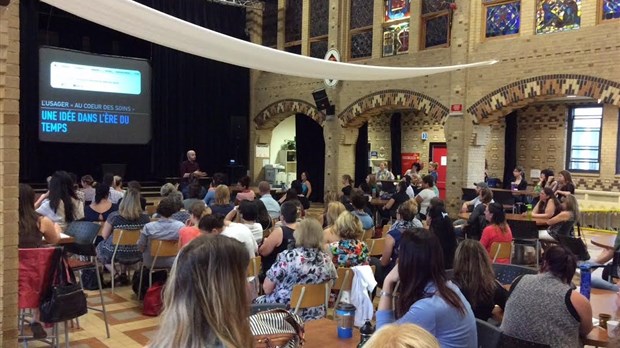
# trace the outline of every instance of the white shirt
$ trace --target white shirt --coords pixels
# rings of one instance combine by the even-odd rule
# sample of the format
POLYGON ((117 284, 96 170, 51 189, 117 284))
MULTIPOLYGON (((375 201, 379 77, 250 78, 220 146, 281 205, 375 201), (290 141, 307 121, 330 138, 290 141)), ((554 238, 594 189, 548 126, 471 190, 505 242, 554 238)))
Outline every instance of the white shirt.
POLYGON ((243 243, 247 250, 250 257, 251 258, 255 257, 258 249, 258 246, 256 242, 252 233, 248 227, 242 224, 236 223, 230 223, 224 230, 221 234, 228 237, 235 239, 243 243))
POLYGON ((437 196, 435 192, 431 189, 427 188, 421 191, 421 192, 417 195, 423 199, 420 205, 420 213, 425 215, 427 214, 427 210, 430 204, 431 199, 437 196))
POLYGON ((416 198, 415 197, 415 194, 413 188, 409 185, 406 190, 406 194, 412 199, 416 198))
POLYGON ((123 199, 124 193, 116 190, 112 188, 110 188, 109 200, 114 204, 118 204, 119 200, 123 199))
POLYGON ((263 229, 261 224, 256 222, 254 223, 244 223, 243 225, 249 228, 249 229, 253 235, 256 242, 259 243, 263 238, 263 229))

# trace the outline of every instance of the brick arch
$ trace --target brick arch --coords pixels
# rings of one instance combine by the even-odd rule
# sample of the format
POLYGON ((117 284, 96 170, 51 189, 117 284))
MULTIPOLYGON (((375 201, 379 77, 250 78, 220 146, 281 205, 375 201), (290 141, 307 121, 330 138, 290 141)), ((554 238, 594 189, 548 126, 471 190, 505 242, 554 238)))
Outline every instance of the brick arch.
POLYGON ((509 84, 490 93, 480 99, 467 109, 468 113, 472 115, 478 123, 490 121, 507 114, 517 108, 521 108, 533 100, 543 100, 548 97, 559 97, 569 95, 574 95, 593 98, 599 100, 603 103, 620 106, 620 83, 592 76, 576 74, 556 74, 554 75, 543 75, 522 80, 509 84))
POLYGON ((443 123, 449 112, 448 108, 435 99, 421 93, 408 90, 389 89, 376 92, 365 96, 357 100, 344 109, 344 111, 338 115, 341 125, 345 127, 359 127, 365 123, 371 117, 386 110, 403 109, 414 109, 419 110, 427 114, 435 121, 443 123))
POLYGON ((313 105, 303 100, 291 99, 287 99, 272 103, 259 112, 257 116, 254 119, 257 129, 272 129, 285 119, 293 114, 301 113, 311 118, 321 126, 323 126, 325 119, 325 115, 321 112, 313 105))

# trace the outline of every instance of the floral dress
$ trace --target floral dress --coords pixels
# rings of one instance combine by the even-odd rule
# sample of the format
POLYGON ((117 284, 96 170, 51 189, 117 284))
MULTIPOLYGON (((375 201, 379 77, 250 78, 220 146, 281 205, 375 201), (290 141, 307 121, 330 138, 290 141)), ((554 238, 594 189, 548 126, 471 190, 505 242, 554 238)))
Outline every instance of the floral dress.
MULTIPOLYGON (((299 284, 320 284, 337 278, 337 273, 330 257, 331 256, 319 249, 299 247, 294 249, 284 251, 278 254, 276 261, 267 272, 266 277, 276 284, 273 292, 267 295, 261 296, 256 299, 254 303, 281 303, 286 304, 290 307, 291 296, 294 285, 299 284)), ((325 317, 326 313, 324 306, 305 308, 298 313, 305 321, 319 319, 325 317)))
POLYGON ((348 240, 341 240, 330 244, 330 250, 333 256, 333 263, 339 267, 348 267, 348 268, 360 265, 369 265, 369 252, 366 243, 359 240, 350 239, 348 240))

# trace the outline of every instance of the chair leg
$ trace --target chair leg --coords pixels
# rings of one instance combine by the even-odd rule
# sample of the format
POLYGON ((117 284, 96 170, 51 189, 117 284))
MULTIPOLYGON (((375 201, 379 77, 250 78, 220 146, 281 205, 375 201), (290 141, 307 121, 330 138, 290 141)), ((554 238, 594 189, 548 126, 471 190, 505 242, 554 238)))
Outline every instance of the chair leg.
POLYGON ((95 257, 95 263, 96 275, 98 283, 100 300, 101 301, 102 311, 104 317, 104 321, 105 325, 107 338, 110 338, 109 324, 108 323, 107 314, 104 301, 103 295, 103 291, 100 274, 99 267, 99 265, 97 260, 95 257))
POLYGON ((138 291, 137 298, 138 296, 138 301, 140 301, 140 295, 142 291, 143 273, 143 268, 141 264, 140 267, 138 271, 140 272, 139 283, 138 291))
POLYGON ((111 293, 114 294, 115 284, 115 273, 114 260, 112 260, 110 272, 111 276, 111 293))
POLYGON ((65 321, 64 324, 64 329, 65 343, 65 347, 68 348, 70 347, 69 342, 69 337, 67 321, 65 321))

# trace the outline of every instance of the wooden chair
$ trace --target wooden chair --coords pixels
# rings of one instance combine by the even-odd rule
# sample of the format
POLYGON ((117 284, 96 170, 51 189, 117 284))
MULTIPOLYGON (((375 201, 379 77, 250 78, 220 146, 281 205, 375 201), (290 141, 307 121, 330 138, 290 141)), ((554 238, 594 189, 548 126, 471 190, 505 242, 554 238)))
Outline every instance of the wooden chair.
MULTIPOLYGON (((354 273, 351 268, 343 267, 338 267, 337 272, 338 277, 335 281, 331 289, 334 290, 338 290, 338 295, 334 304, 334 310, 340 302, 343 292, 344 291, 351 291, 353 282, 354 273)), ((370 266, 374 274, 376 270, 376 266, 370 266)))
MULTIPOLYGON (((259 255, 255 257, 251 258, 249 263, 248 266, 247 273, 247 277, 258 277, 262 266, 262 259, 259 255)), ((257 294, 261 293, 260 292, 260 283, 257 279, 257 281, 255 281, 257 294)))
POLYGON ((146 205, 146 212, 149 217, 153 216, 156 212, 157 206, 156 204, 146 205))
POLYGON ((369 229, 365 230, 364 230, 363 234, 361 238, 362 241, 366 241, 371 239, 373 237, 374 233, 374 228, 369 229))
POLYGON ((369 252, 369 256, 380 256, 382 255, 385 248, 385 238, 376 238, 378 239, 373 239, 368 241, 369 243, 369 248, 368 246, 369 252))
MULTIPOLYGON (((178 240, 169 240, 151 239, 150 242, 150 253, 152 257, 152 263, 149 270, 149 287, 153 286, 152 285, 152 274, 156 271, 160 270, 164 270, 168 271, 170 269, 167 267, 155 267, 158 258, 163 257, 175 257, 179 251, 178 240)), ((138 289, 142 289, 142 283, 143 271, 140 274, 140 280, 138 289)))
MULTIPOLYGON (((114 293, 115 285, 115 269, 114 265, 116 260, 116 254, 119 246, 136 246, 140 237, 141 233, 140 229, 131 230, 127 229, 114 229, 112 237, 112 242, 114 249, 111 261, 112 266, 111 269, 111 292, 114 293)), ((129 265, 143 262, 142 261, 141 258, 140 259, 127 261, 119 262, 125 265, 129 265)))
POLYGON ((382 237, 385 237, 390 230, 392 226, 392 224, 387 224, 383 226, 382 235, 382 237))
POLYGON ((501 259, 506 259, 510 260, 512 255, 512 243, 510 242, 493 242, 491 246, 491 250, 490 254, 493 258, 492 257, 492 262, 495 263, 498 258, 501 259))
POLYGON ((299 309, 302 309, 324 305, 327 312, 330 290, 329 282, 319 284, 298 284, 293 287, 291 298, 291 306, 294 306, 294 314, 298 314, 299 309))

